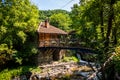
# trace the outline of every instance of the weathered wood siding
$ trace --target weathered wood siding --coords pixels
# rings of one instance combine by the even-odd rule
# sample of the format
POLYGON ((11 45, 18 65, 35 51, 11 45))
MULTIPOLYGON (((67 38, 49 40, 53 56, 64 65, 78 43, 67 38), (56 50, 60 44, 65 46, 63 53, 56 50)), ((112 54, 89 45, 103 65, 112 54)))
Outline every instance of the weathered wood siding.
POLYGON ((51 46, 52 44, 51 45, 52 42, 50 41, 58 41, 59 39, 58 40, 58 35, 57 34, 53 34, 43 33, 39 33, 39 47, 46 46, 51 46))

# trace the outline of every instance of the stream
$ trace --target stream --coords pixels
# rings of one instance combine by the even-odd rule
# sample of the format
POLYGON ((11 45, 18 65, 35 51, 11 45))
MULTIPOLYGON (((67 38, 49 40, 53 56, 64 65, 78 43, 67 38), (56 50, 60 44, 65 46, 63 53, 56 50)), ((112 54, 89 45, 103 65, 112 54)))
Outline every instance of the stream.
POLYGON ((17 78, 15 79, 15 78, 11 80, 100 80, 99 79, 101 74, 97 72, 97 67, 96 69, 95 63, 89 63, 86 61, 81 60, 81 59, 80 55, 77 55, 77 57, 78 57, 80 61, 78 62, 72 62, 74 61, 66 62, 57 62, 59 61, 55 62, 55 61, 49 64, 44 64, 39 66, 40 70, 41 69, 43 70, 40 72, 31 73, 33 74, 28 78, 24 75, 18 79, 17 78), (99 75, 96 75, 97 74, 99 75))
MULTIPOLYGON (((94 72, 91 68, 90 66, 86 65, 86 63, 82 63, 70 62, 53 62, 53 63, 45 65, 38 66, 40 67, 41 70, 42 68, 42 72, 40 72, 32 73, 32 74, 29 79, 27 79, 25 75, 20 76, 20 79, 16 78, 16 79, 15 78, 11 80, 97 80, 98 80, 97 76, 93 75, 96 77, 90 78, 92 77, 91 76, 94 72)), ((92 68, 96 69, 95 67, 92 68)))

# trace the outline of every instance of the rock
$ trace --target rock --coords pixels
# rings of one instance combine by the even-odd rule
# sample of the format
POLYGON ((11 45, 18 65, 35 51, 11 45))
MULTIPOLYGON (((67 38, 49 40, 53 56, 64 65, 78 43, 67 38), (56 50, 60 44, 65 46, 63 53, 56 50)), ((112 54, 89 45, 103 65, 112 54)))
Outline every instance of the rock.
POLYGON ((26 75, 21 75, 20 78, 20 80, 27 80, 27 79, 26 75))
POLYGON ((18 77, 12 77, 12 79, 10 80, 20 80, 20 78, 18 77))
POLYGON ((66 70, 70 69, 70 65, 65 65, 65 69, 68 69, 66 70))
MULTIPOLYGON (((41 80, 41 76, 38 74, 34 74, 36 75, 32 75, 30 79, 31 80, 41 80)), ((28 80, 29 80, 29 79, 28 78, 28 80)))
MULTIPOLYGON (((62 63, 58 62, 53 62, 52 64, 48 64, 40 66, 41 69, 42 67, 42 73, 39 74, 39 73, 35 76, 34 76, 33 80, 39 80, 36 78, 39 78, 41 80, 53 80, 57 79, 60 80, 64 78, 66 74, 71 76, 68 77, 73 78, 70 80, 80 80, 82 76, 83 77, 86 78, 89 74, 88 75, 88 70, 90 73, 91 69, 91 68, 87 66, 76 64, 78 63, 72 62, 60 62, 62 63), (76 79, 72 76, 75 76, 79 78, 77 79, 76 79)), ((87 62, 85 62, 85 63, 89 63, 87 62)), ((84 60, 83 62, 84 64, 84 60)))
POLYGON ((32 71, 31 73, 30 71, 26 73, 26 76, 27 80, 29 80, 31 75, 32 75, 32 71))

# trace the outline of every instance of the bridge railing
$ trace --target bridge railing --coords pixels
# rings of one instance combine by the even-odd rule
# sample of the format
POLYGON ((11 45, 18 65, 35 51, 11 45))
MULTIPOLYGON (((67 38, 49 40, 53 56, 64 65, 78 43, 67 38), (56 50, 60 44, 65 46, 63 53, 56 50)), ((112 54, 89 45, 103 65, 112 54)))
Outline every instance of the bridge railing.
POLYGON ((41 40, 39 42, 39 47, 79 47, 80 45, 80 41, 76 39, 71 39, 67 40, 69 39, 64 40, 60 39, 55 39, 57 40, 43 40, 45 41, 41 40))

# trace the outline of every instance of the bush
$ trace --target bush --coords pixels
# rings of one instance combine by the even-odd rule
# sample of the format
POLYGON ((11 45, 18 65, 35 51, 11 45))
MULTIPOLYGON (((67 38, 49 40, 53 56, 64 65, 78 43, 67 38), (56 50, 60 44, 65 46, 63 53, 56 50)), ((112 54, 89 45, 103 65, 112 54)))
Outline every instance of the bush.
POLYGON ((11 80, 12 76, 16 76, 20 74, 21 72, 21 70, 19 69, 14 69, 12 70, 6 69, 1 72, 0 73, 0 80, 11 80))
POLYGON ((63 57, 65 58, 60 61, 66 62, 73 61, 78 62, 79 61, 76 57, 72 56, 73 57, 63 57))
POLYGON ((6 69, 0 72, 0 80, 12 80, 10 79, 14 76, 16 76, 16 77, 27 73, 28 72, 41 72, 41 69, 35 66, 23 66, 19 67, 15 69, 6 69))
POLYGON ((116 52, 114 58, 113 57, 113 62, 115 65, 115 70, 120 73, 120 46, 116 48, 115 51, 116 52))

